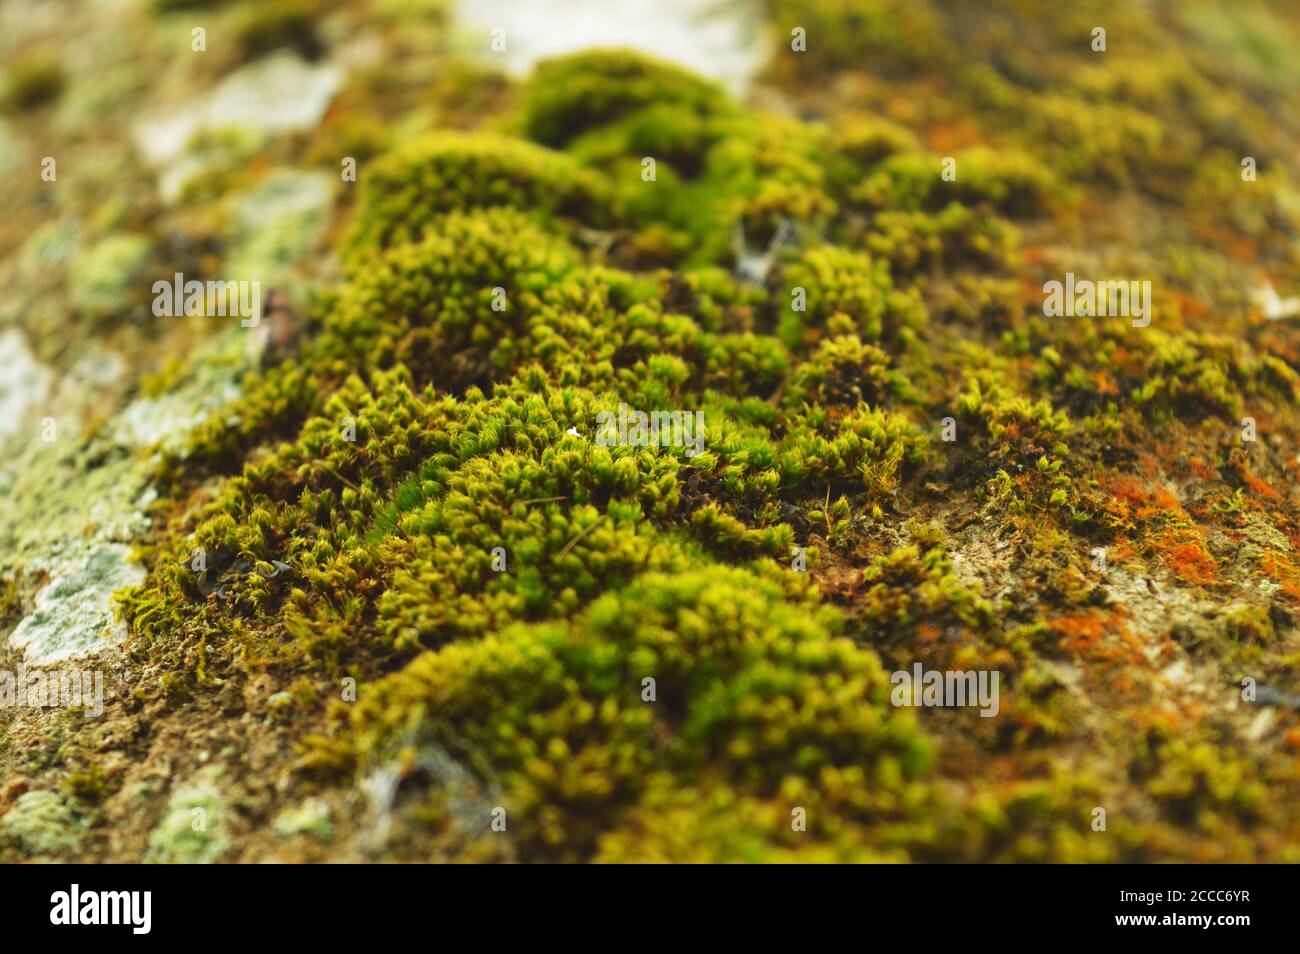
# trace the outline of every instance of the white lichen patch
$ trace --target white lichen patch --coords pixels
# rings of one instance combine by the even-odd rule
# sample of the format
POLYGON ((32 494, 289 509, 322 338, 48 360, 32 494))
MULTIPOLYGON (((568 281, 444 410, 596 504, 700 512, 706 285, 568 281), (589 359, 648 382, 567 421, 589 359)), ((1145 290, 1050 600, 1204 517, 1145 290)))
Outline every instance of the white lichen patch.
POLYGON ((139 122, 134 131, 134 141, 152 167, 159 169, 161 193, 165 201, 176 201, 184 187, 186 177, 177 175, 177 170, 185 168, 182 157, 199 132, 236 128, 271 136, 313 129, 320 121, 343 80, 342 69, 331 63, 311 64, 289 51, 281 51, 233 73, 210 93, 201 96, 177 110, 139 122))
POLYGON ((49 394, 54 373, 38 361, 30 349, 23 335, 14 328, 0 334, 0 366, 5 369, 0 378, 0 447, 28 424, 34 413, 49 394))
POLYGON ((114 620, 110 600, 112 593, 122 587, 139 583, 144 577, 144 569, 128 561, 130 549, 121 545, 104 545, 92 551, 81 566, 53 580, 36 595, 34 612, 19 622, 9 639, 10 647, 23 650, 25 662, 36 665, 45 665, 85 655, 120 644, 125 637, 125 626, 114 620))
MULTIPOLYGON (((195 357, 192 376, 160 396, 136 398, 112 420, 109 430, 116 442, 127 448, 144 449, 156 446, 170 452, 181 452, 190 432, 213 413, 236 400, 241 393, 238 378, 247 368, 246 344, 252 330, 238 327, 237 323, 195 357)), ((184 318, 179 320, 203 321, 205 318, 184 318)))
POLYGON ((311 251, 329 223, 337 178, 324 173, 279 169, 251 189, 232 197, 234 229, 230 239, 231 250, 226 262, 226 273, 244 280, 261 280, 263 293, 274 283, 286 281, 293 268, 311 251))

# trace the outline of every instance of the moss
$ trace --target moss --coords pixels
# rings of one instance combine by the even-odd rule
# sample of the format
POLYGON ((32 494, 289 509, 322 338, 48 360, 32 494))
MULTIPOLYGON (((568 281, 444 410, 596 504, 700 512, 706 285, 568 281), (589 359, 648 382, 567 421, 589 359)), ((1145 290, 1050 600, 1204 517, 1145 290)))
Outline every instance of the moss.
POLYGON ((1207 741, 1168 737, 1169 733, 1153 732, 1147 740, 1145 757, 1135 764, 1133 771, 1138 774, 1149 794, 1169 807, 1176 817, 1207 831, 1218 830, 1218 816, 1235 817, 1247 822, 1260 818, 1266 809, 1266 790, 1255 777, 1255 770, 1249 761, 1207 741))
POLYGON ((1054 409, 1047 401, 1032 401, 1015 395, 992 374, 978 373, 966 377, 966 388, 957 401, 958 413, 986 434, 996 455, 1004 459, 1019 455, 1021 462, 1027 464, 1030 457, 1035 468, 1045 449, 1060 454, 1068 453, 1064 441, 1072 428, 1067 414, 1054 409))
POLYGON ((300 834, 307 834, 323 842, 328 842, 333 838, 334 828, 327 803, 319 799, 312 798, 305 801, 299 806, 285 810, 278 815, 275 821, 276 832, 286 837, 300 834))
POLYGON ((32 54, 15 61, 6 73, 0 93, 0 105, 7 111, 15 113, 31 112, 55 102, 63 92, 66 80, 62 65, 53 57, 32 54))
POLYGON ((8 627, 20 620, 22 603, 20 582, 23 575, 19 572, 4 575, 0 582, 0 626, 8 627))
POLYGON ((71 796, 92 805, 102 802, 112 791, 111 780, 100 766, 92 765, 84 770, 72 773, 65 779, 65 787, 71 796))
MULTIPOLYGON (((381 685, 356 712, 354 733, 363 751, 379 750, 414 731, 457 750, 499 781, 528 857, 576 860, 591 856, 598 838, 618 830, 622 813, 673 785, 655 751, 688 778, 707 763, 727 765, 732 786, 767 800, 802 779, 810 783, 831 771, 868 772, 882 784, 896 786, 925 769, 929 753, 905 717, 886 708, 887 683, 875 659, 844 640, 828 639, 834 620, 787 604, 779 586, 739 570, 673 574, 649 574, 625 590, 604 595, 570 626, 521 627, 420 657, 381 685), (656 679, 656 702, 642 702, 643 677, 656 679), (505 692, 512 700, 504 712, 498 704, 505 692)), ((725 839, 746 822, 738 818, 713 836, 725 839)))
POLYGON ((537 146, 484 133, 465 134, 443 132, 420 137, 376 162, 365 178, 352 241, 357 248, 380 248, 420 238, 440 214, 510 205, 544 215, 572 217, 598 226, 609 217, 611 200, 600 178, 564 155, 537 146))
POLYGON ((878 640, 915 645, 917 629, 921 625, 942 631, 955 625, 977 631, 989 627, 993 620, 993 609, 976 590, 956 577, 942 534, 934 526, 915 526, 915 541, 875 560, 863 573, 862 583, 865 593, 860 611, 869 637, 878 640))
POLYGON ((866 250, 888 263, 892 273, 900 276, 946 269, 971 268, 1005 270, 1015 265, 1020 235, 1014 226, 996 216, 982 215, 959 203, 951 203, 938 213, 896 211, 882 212, 873 217, 870 230, 865 237, 866 250))
POLYGON ((899 153, 884 160, 874 173, 849 192, 849 200, 871 209, 894 208, 936 212, 954 201, 973 206, 985 205, 1004 214, 1018 216, 1041 214, 1048 209, 1060 187, 1047 168, 1028 156, 1020 153, 977 147, 954 155, 953 178, 945 177, 940 159, 917 152, 899 153))
POLYGON ((697 134, 702 123, 729 110, 726 96, 719 87, 679 67, 631 50, 597 50, 545 61, 538 66, 526 90, 521 107, 520 123, 525 136, 545 145, 561 148, 594 128, 630 120, 636 123, 630 137, 642 146, 664 145, 663 135, 682 143, 682 128, 697 134))
POLYGON ((1234 642, 1243 643, 1266 644, 1275 639, 1275 630, 1273 622, 1266 610, 1257 606, 1241 606, 1226 614, 1222 620, 1225 636, 1234 642))
POLYGON ((790 299, 782 311, 780 331, 789 348, 799 349, 816 338, 835 321, 837 330, 851 329, 867 341, 909 342, 926 321, 924 307, 918 298, 894 287, 887 265, 864 254, 851 252, 838 246, 826 245, 807 250, 785 268, 782 282, 790 299))
POLYGON ((829 408, 855 408, 861 401, 876 407, 891 400, 917 401, 918 397, 909 380, 891 365, 891 359, 884 351, 872 345, 863 343, 855 334, 822 339, 808 361, 802 363, 793 370, 784 397, 790 407, 797 408, 804 404, 829 408))
POLYGON ((847 195, 848 191, 883 161, 898 154, 917 152, 922 147, 916 136, 906 128, 871 114, 840 116, 832 129, 827 145, 829 153, 828 166, 828 180, 836 195, 847 195))
POLYGON ((232 0, 153 0, 153 7, 161 13, 166 13, 186 11, 204 8, 217 8, 227 5, 232 0))
POLYGON ((485 382, 484 374, 511 366, 524 321, 540 307, 539 294, 568 273, 578 260, 568 244, 512 209, 499 209, 480 214, 458 212, 430 220, 431 232, 422 241, 394 247, 363 268, 325 320, 330 343, 352 361, 374 366, 403 362, 422 372, 431 358, 444 363, 438 378, 445 387, 455 387, 449 376, 457 377, 463 384, 485 382))
POLYGON ((132 291, 143 286, 139 278, 150 256, 150 243, 144 236, 132 234, 112 235, 95 244, 80 258, 71 274, 70 294, 77 307, 95 316, 123 312, 130 303, 144 301, 144 293, 132 291))
POLYGON ((316 58, 324 51, 313 22, 317 10, 315 0, 282 0, 275 4, 257 4, 240 9, 235 28, 235 41, 245 59, 253 59, 280 48, 291 48, 310 60, 316 58))
POLYGON ((826 0, 812 5, 791 3, 786 0, 769 0, 770 16, 784 40, 796 26, 806 30, 808 56, 786 56, 781 62, 783 67, 793 69, 837 70, 857 66, 866 55, 888 70, 903 70, 949 57, 953 54, 937 24, 943 17, 929 1, 914 3, 901 0, 826 0), (815 67, 805 63, 805 59, 818 61, 815 67))

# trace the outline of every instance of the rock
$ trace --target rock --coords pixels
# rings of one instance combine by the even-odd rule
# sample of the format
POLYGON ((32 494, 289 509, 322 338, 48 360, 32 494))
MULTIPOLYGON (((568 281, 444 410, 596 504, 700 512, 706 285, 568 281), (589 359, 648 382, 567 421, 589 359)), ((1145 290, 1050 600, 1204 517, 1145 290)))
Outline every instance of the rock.
MULTIPOLYGON (((343 79, 340 67, 327 63, 312 65, 287 50, 260 60, 231 75, 210 93, 199 97, 175 112, 140 122, 133 133, 136 144, 150 164, 160 171, 160 191, 165 201, 172 202, 179 198, 188 177, 174 174, 197 133, 236 127, 269 136, 311 129, 319 123, 343 79)), ((188 174, 203 171, 188 167, 188 174)))
POLYGON ((125 637, 125 626, 114 621, 110 600, 113 591, 140 582, 144 576, 143 569, 126 561, 131 551, 125 545, 103 545, 92 551, 80 568, 56 578, 37 594, 33 613, 20 621, 9 639, 11 647, 24 650, 24 659, 30 665, 45 665, 95 652, 121 643, 125 637))
POLYGON ((269 291, 270 285, 285 280, 292 268, 308 253, 329 222, 336 178, 324 173, 279 169, 256 186, 234 197, 234 233, 231 237, 231 251, 226 262, 226 273, 234 279, 261 281, 263 294, 269 291))
POLYGON ((0 335, 0 365, 6 369, 0 380, 0 446, 20 430, 27 421, 29 413, 44 401, 50 390, 54 373, 37 361, 22 334, 12 328, 0 335))

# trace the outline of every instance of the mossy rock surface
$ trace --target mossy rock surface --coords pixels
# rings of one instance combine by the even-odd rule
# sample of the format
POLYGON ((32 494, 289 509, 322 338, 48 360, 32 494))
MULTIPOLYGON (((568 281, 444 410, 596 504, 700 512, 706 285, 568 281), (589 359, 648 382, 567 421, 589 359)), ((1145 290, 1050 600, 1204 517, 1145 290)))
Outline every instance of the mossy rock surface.
MULTIPOLYGON (((996 0, 997 17, 974 16, 968 4, 768 0, 757 9, 780 38, 796 13, 819 56, 776 53, 749 102, 689 70, 631 50, 587 51, 548 60, 518 83, 494 75, 467 107, 464 78, 489 72, 445 53, 444 21, 396 5, 212 10, 242 41, 189 91, 197 103, 255 71, 295 69, 322 79, 307 120, 232 132, 175 146, 179 171, 221 167, 173 190, 116 152, 114 201, 23 199, 0 253, 21 281, 4 347, 23 358, 25 388, 0 391, 13 419, 0 434, 28 477, 0 468, 0 492, 49 502, 47 521, 5 498, 26 529, 1 535, 3 666, 68 621, 70 601, 103 628, 111 580, 126 642, 96 658, 115 676, 103 716, 4 711, 0 730, 29 744, 0 748, 0 857, 130 861, 1289 861, 1299 857, 1300 464, 1300 327, 1286 300, 1300 289, 1300 194, 1281 160, 1300 140, 1295 110, 1261 111, 1263 96, 1300 105, 1300 89, 1247 28, 1161 2, 1112 13, 1108 54, 1088 50, 1091 8, 1047 17, 1019 0, 996 0), (239 331, 200 324, 149 325, 140 277, 215 263, 275 276, 264 327, 221 350, 239 331), (1149 278, 1153 320, 1045 313, 1045 284, 1065 276, 1149 278), (911 706, 896 684, 915 669, 998 675, 996 705, 911 706), (96 344, 151 374, 92 375, 105 359, 60 328, 69 309, 94 320, 96 344), (385 55, 346 77, 339 35, 369 27, 385 55), (68 399, 58 441, 31 440, 54 397, 68 399), (1246 149, 1259 155, 1258 179, 1241 177, 1246 149)), ((76 69, 57 90, 37 74, 0 132, 42 150, 40 118, 86 86, 76 69)), ((1283 36, 1300 36, 1296 13, 1262 3, 1257 14, 1283 36)), ((140 13, 142 28, 169 29, 171 2, 140 13)))

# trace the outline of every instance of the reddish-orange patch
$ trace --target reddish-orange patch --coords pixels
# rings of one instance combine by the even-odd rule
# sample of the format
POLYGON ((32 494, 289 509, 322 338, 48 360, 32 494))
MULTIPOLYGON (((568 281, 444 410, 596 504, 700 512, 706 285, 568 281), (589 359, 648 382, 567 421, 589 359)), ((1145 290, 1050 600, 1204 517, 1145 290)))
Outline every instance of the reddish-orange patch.
POLYGON ((1110 552, 1109 558, 1112 563, 1123 563, 1133 559, 1136 555, 1136 551, 1129 541, 1122 541, 1112 545, 1110 552))
POLYGON ((1107 371, 1103 369, 1095 373, 1094 380, 1098 393, 1102 395, 1113 396, 1120 395, 1119 387, 1107 371))
POLYGON ((1218 567, 1217 563, 1200 540, 1191 540, 1169 546, 1164 553, 1166 565, 1182 580, 1197 585, 1208 585, 1214 583, 1218 567))
POLYGON ((1166 510, 1176 510, 1181 509, 1181 505, 1176 496, 1162 486, 1157 486, 1154 492, 1153 496, 1156 507, 1166 510))
POLYGON ((932 147, 942 152, 946 152, 981 142, 980 133, 972 125, 960 120, 952 122, 933 125, 926 130, 926 137, 932 147))
POLYGON ((1194 721, 1199 721, 1205 717, 1207 711, 1204 705, 1198 702, 1191 700, 1185 700, 1180 702, 1180 706, 1184 714, 1190 719, 1194 721))
POLYGON ((1224 243, 1230 256, 1242 262, 1255 262, 1258 258, 1257 246, 1253 240, 1229 234, 1224 243))
POLYGON ((1182 508, 1177 498, 1160 484, 1147 484, 1130 475, 1121 475, 1113 478, 1107 482, 1107 487, 1116 498, 1134 506, 1133 516, 1139 520, 1147 520, 1167 512, 1181 512, 1182 508))
POLYGON ((1256 477, 1247 470, 1242 473, 1243 478, 1246 483, 1254 493, 1269 500, 1282 500, 1281 493, 1264 480, 1256 477))
POLYGON ((1134 477, 1126 475, 1112 478, 1107 483, 1107 487, 1113 495, 1130 503, 1137 504, 1146 502, 1149 496, 1147 489, 1134 477))
POLYGON ((1281 585, 1282 592, 1294 600, 1300 603, 1300 571, 1290 559, 1271 551, 1265 551, 1260 558, 1260 567, 1271 579, 1281 585))
POLYGON ((1071 655, 1092 661, 1106 663, 1114 662, 1137 663, 1142 661, 1141 642, 1132 635, 1123 621, 1123 611, 1108 612, 1099 609, 1089 611, 1061 616, 1049 621, 1048 625, 1061 635, 1060 648, 1071 655))
POLYGON ((1176 297, 1183 314, 1188 317, 1194 318, 1198 318, 1204 315, 1207 311, 1207 307, 1205 303, 1197 297, 1189 295, 1183 292, 1177 292, 1176 297))

